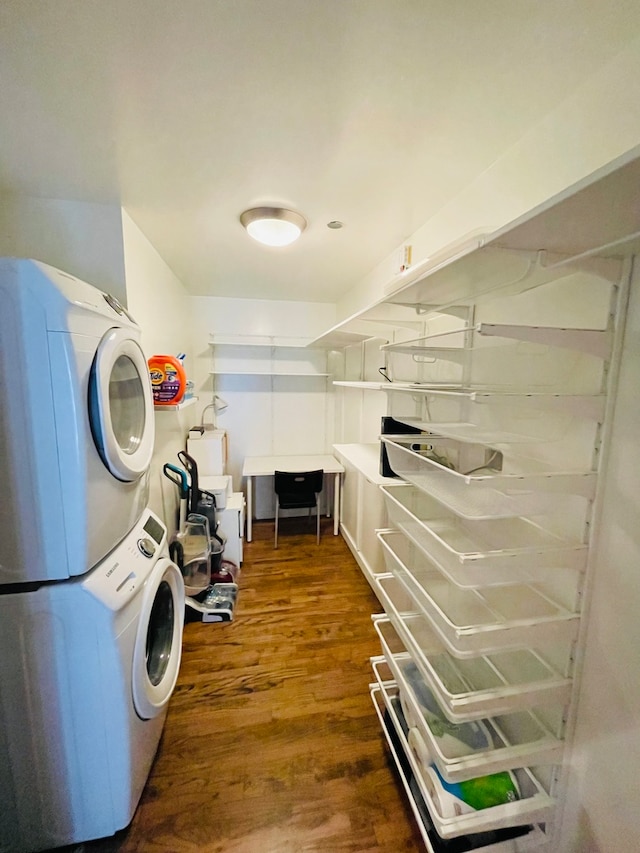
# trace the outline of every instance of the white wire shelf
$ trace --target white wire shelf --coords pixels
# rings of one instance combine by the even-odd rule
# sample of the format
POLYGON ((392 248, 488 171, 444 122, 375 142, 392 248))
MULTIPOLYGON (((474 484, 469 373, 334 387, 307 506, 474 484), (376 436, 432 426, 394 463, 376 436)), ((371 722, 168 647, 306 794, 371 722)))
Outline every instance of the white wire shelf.
POLYGON ((531 647, 546 642, 561 642, 574 641, 580 615, 567 611, 537 588, 524 585, 493 587, 480 590, 460 588, 452 584, 432 565, 424 554, 415 558, 410 569, 402 559, 402 538, 384 542, 385 560, 392 576, 379 576, 375 582, 384 600, 398 613, 398 606, 409 597, 415 612, 426 618, 449 652, 457 658, 470 658, 481 653, 488 654, 510 648, 531 647))
POLYGON ((385 659, 400 654, 400 659, 413 660, 425 681, 436 696, 447 718, 455 723, 526 710, 546 702, 565 703, 570 695, 572 682, 552 667, 534 649, 523 649, 473 657, 469 659, 457 659, 449 654, 424 617, 414 614, 402 614, 374 619, 374 627, 379 636, 385 659))
POLYGON ((586 565, 587 546, 581 542, 566 540, 526 518, 493 519, 480 522, 460 518, 412 484, 400 483, 381 486, 390 522, 398 530, 391 532, 381 530, 378 534, 384 544, 402 535, 413 544, 415 553, 426 555, 444 576, 461 588, 472 589, 523 583, 528 584, 551 580, 560 569, 583 571, 586 565))
MULTIPOLYGON (((414 485, 443 504, 456 514, 469 519, 482 519, 545 515, 555 510, 553 501, 565 495, 576 495, 588 498, 593 497, 596 481, 595 472, 570 472, 549 470, 513 473, 483 469, 466 473, 447 468, 442 462, 445 454, 452 455, 457 452, 457 443, 447 438, 440 439, 436 436, 386 436, 381 437, 386 447, 391 468, 398 476, 414 485), (411 446, 437 446, 437 451, 416 452, 411 446)), ((482 445, 472 449, 486 453, 487 448, 482 445)), ((558 502, 555 509, 562 508, 558 502)))
POLYGON ((474 832, 488 832, 550 819, 556 802, 546 793, 528 768, 520 768, 515 773, 520 791, 520 798, 512 802, 472 811, 451 817, 442 814, 438 792, 439 785, 437 780, 419 760, 411 746, 411 739, 407 739, 392 703, 388 702, 387 691, 391 686, 382 682, 379 685, 392 721, 404 750, 437 833, 442 838, 448 839, 470 834, 474 832))
POLYGON ((470 336, 475 333, 481 337, 511 339, 518 341, 578 351, 600 358, 607 358, 610 350, 612 338, 610 330, 574 328, 559 328, 547 326, 531 326, 527 325, 479 323, 475 325, 399 343, 392 343, 380 346, 383 351, 417 355, 434 352, 443 357, 457 358, 456 350, 464 351, 471 349, 470 336))

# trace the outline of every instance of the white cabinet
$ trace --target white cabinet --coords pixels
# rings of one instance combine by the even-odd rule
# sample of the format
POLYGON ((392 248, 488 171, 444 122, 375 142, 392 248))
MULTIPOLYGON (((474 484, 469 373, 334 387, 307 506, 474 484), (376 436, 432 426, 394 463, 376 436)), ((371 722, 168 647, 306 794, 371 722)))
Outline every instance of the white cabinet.
POLYGON ((243 549, 245 514, 245 499, 242 493, 233 492, 228 496, 225 508, 217 512, 218 530, 226 536, 223 558, 230 561, 240 567, 243 560, 243 549))
POLYGON ((344 466, 344 472, 342 480, 340 517, 340 530, 353 551, 358 552, 360 507, 359 492, 360 474, 358 469, 348 456, 347 452, 343 453, 334 446, 334 452, 344 466))
POLYGON ((374 576, 384 571, 384 558, 380 542, 375 534, 376 530, 387 526, 387 512, 383 497, 380 490, 381 480, 387 480, 376 474, 372 477, 364 472, 359 472, 359 512, 360 516, 359 549, 363 562, 374 576))
POLYGON ((384 559, 381 546, 376 535, 376 530, 386 526, 387 514, 383 495, 380 489, 380 485, 398 482, 393 478, 382 477, 379 472, 379 462, 380 448, 377 444, 356 444, 334 445, 334 453, 345 468, 342 487, 341 530, 354 555, 367 579, 372 583, 376 574, 384 570, 384 559))

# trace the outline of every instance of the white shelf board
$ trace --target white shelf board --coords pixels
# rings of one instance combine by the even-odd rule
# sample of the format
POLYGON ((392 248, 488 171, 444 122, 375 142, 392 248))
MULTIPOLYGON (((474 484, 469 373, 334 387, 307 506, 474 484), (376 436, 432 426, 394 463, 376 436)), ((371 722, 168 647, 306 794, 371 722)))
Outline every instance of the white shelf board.
POLYGON ((351 331, 369 317, 379 319, 381 310, 399 306, 412 306, 417 314, 444 310, 493 294, 509 296, 554 279, 554 268, 563 265, 585 267, 585 261, 591 261, 593 272, 613 282, 617 281, 620 271, 619 259, 640 252, 640 209, 637 203, 637 188, 640 181, 640 158, 634 150, 499 229, 483 228, 440 250, 434 255, 415 264, 404 273, 394 276, 384 289, 384 297, 330 329, 313 342, 318 345, 339 348, 348 344, 351 331))
POLYGON ((154 411, 180 411, 189 407, 193 405, 198 401, 198 397, 191 397, 184 400, 177 404, 168 404, 160 405, 154 404, 154 411))
POLYGON ((379 443, 368 443, 334 444, 333 449, 334 453, 338 459, 351 465, 363 474, 371 482, 377 485, 396 484, 400 481, 396 478, 385 477, 380 474, 380 447, 379 443))
POLYGON ((638 205, 638 187, 640 180, 640 159, 636 151, 628 154, 544 202, 533 210, 495 232, 489 238, 492 245, 511 249, 542 248, 549 252, 572 257, 591 255, 601 258, 620 258, 640 251, 640 209, 638 205))
POLYGON ((332 385, 342 387, 371 390, 381 390, 383 383, 375 381, 358 381, 338 380, 334 380, 332 385))
POLYGON ((410 390, 414 387, 414 383, 394 382, 387 381, 383 382, 375 381, 353 380, 334 380, 333 384, 338 386, 374 390, 386 390, 394 386, 396 390, 410 390))
POLYGON ((611 335, 609 330, 533 326, 525 325, 480 323, 476 325, 415 339, 397 344, 387 344, 380 347, 382 351, 410 354, 421 354, 425 352, 439 352, 451 350, 463 351, 466 347, 454 342, 450 346, 446 345, 447 340, 456 341, 455 337, 474 332, 484 337, 511 339, 580 351, 603 358, 607 357, 610 351, 611 335))

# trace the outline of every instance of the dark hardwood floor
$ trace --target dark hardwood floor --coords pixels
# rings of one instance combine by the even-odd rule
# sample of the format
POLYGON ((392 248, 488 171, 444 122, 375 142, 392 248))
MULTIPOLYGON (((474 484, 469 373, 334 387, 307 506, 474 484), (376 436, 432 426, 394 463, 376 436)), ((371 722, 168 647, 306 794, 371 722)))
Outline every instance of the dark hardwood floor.
POLYGON ((367 687, 372 678, 369 657, 380 652, 369 614, 381 609, 342 538, 332 536, 332 522, 324 519, 320 547, 315 545, 315 531, 306 519, 285 519, 277 551, 273 549, 273 523, 263 521, 254 525, 254 542, 246 544, 236 619, 230 625, 190 623, 185 629, 181 671, 157 757, 132 825, 113 838, 72 846, 74 853, 334 853, 396 853, 425 850, 394 772, 367 687))

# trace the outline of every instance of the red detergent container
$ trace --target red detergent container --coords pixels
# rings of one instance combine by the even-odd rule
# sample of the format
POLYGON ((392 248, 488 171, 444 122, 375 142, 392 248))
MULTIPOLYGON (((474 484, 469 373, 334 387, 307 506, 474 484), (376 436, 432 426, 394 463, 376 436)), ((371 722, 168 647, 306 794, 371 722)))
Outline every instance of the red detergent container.
POLYGON ((170 355, 153 355, 148 360, 148 364, 153 394, 154 405, 174 405, 182 401, 186 387, 186 375, 183 367, 179 359, 170 355))

